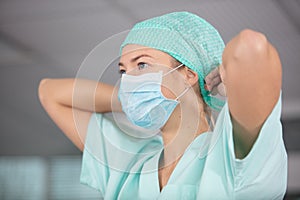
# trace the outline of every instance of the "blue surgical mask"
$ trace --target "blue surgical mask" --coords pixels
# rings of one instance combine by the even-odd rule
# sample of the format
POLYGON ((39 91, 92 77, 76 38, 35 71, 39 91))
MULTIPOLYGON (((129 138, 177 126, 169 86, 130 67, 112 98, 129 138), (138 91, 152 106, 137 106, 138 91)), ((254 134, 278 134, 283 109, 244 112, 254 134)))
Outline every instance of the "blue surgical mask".
POLYGON ((122 106, 122 108, 126 115, 129 120, 134 124, 140 127, 151 130, 157 130, 164 126, 167 121, 178 104, 178 99, 187 92, 189 88, 185 89, 176 99, 168 99, 161 93, 162 78, 168 74, 172 72, 182 66, 182 64, 163 75, 162 71, 154 73, 146 73, 138 76, 134 76, 125 74, 122 75, 118 96, 122 106))

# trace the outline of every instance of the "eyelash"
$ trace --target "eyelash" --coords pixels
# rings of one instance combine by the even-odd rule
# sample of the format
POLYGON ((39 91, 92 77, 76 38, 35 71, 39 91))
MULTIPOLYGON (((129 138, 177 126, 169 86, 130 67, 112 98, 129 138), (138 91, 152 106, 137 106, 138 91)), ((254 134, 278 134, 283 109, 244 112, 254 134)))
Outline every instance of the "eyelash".
POLYGON ((119 70, 119 74, 123 75, 121 74, 126 74, 126 70, 122 69, 119 70))
MULTIPOLYGON (((140 68, 139 65, 144 64, 149 65, 147 66, 151 66, 147 63, 143 62, 139 62, 137 65, 139 70, 142 70, 144 68, 140 68)), ((123 75, 121 74, 126 74, 126 70, 124 69, 120 69, 119 72, 119 74, 123 75)))
POLYGON ((139 65, 141 64, 145 64, 149 66, 150 65, 144 62, 139 62, 137 65, 140 71, 141 70, 144 68, 140 68, 139 65))

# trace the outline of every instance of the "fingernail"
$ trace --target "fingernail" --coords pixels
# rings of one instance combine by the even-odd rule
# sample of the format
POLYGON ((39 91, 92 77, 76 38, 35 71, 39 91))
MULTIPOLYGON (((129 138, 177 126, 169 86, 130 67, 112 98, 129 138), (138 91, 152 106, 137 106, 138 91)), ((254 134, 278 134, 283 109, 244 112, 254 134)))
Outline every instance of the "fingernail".
POLYGON ((207 85, 204 85, 205 90, 209 91, 209 89, 207 85))

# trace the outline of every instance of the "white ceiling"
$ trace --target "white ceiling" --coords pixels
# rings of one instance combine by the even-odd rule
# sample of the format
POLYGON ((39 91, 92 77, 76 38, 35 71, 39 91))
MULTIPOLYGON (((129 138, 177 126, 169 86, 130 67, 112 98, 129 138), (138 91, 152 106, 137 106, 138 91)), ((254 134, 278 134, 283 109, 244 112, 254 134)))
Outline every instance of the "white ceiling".
MULTIPOLYGON (((299 84, 300 66, 300 40, 299 13, 300 5, 298 0, 237 0, 183 1, 179 0, 167 1, 154 0, 150 1, 142 0, 43 0, 1 0, 0 5, 0 88, 1 95, 0 104, 1 111, 0 116, 0 154, 49 154, 72 153, 77 152, 75 149, 52 122, 42 109, 37 99, 37 89, 39 80, 45 77, 59 78, 64 77, 74 77, 84 59, 95 46, 109 37, 116 34, 129 29, 135 23, 141 20, 169 12, 186 10, 198 14, 213 24, 220 32, 226 42, 244 28, 251 28, 265 33, 271 42, 278 48, 283 64, 283 119, 300 119, 300 89, 299 84)), ((104 70, 106 66, 101 66, 101 58, 99 58, 99 66, 104 70)), ((105 76, 117 77, 110 73, 105 76)))

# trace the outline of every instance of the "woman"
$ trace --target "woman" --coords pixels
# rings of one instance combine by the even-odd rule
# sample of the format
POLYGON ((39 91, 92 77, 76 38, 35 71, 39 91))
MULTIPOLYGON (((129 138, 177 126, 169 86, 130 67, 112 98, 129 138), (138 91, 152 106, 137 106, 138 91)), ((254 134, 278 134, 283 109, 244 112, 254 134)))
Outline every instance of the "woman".
POLYGON ((198 16, 188 12, 174 12, 140 22, 134 26, 121 46, 121 54, 119 66, 122 75, 120 87, 114 87, 103 83, 85 80, 65 79, 45 79, 40 82, 39 96, 43 106, 53 120, 78 148, 84 152, 81 176, 81 182, 98 190, 105 199, 277 199, 282 199, 286 190, 287 172, 287 157, 282 137, 282 130, 280 121, 281 105, 281 64, 276 49, 271 45, 263 34, 250 30, 243 30, 228 43, 225 48, 222 40, 215 28, 198 16), (161 134, 150 135, 145 138, 131 137, 125 129, 115 121, 109 119, 100 113, 123 111, 131 123, 145 131, 154 131, 159 130, 161 134), (227 99, 225 105, 211 94, 223 84, 227 99), (214 110, 221 109, 214 130, 211 130, 207 116, 214 110), (76 83, 76 96, 72 104, 73 87, 76 83), (76 125, 74 117, 81 122, 76 125))

